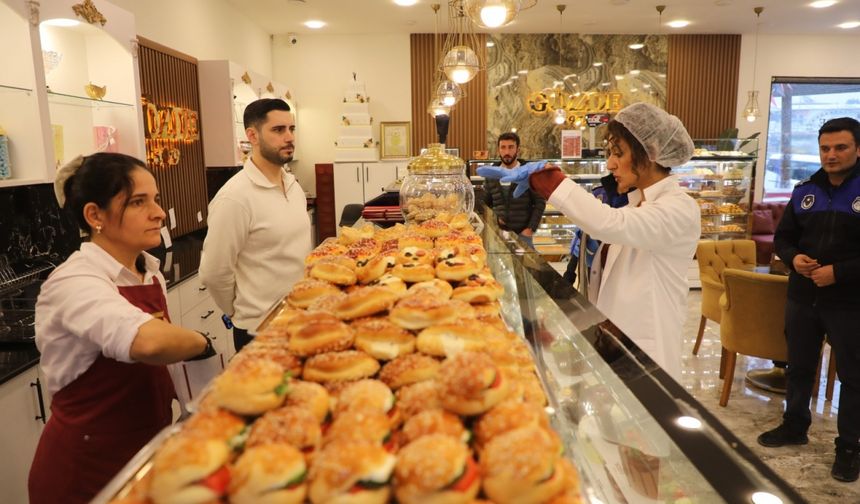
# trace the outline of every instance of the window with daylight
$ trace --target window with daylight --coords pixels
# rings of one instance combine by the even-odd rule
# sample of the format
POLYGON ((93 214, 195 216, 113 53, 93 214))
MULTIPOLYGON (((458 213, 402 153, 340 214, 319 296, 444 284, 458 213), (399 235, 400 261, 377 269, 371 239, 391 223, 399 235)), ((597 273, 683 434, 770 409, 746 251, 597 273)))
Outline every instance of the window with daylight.
POLYGON ((763 201, 787 200, 795 184, 807 178, 820 168, 820 160, 818 150, 818 129, 829 119, 846 116, 860 120, 860 78, 808 78, 774 77, 771 84, 769 107, 768 132, 765 155, 765 172, 763 190, 763 201))

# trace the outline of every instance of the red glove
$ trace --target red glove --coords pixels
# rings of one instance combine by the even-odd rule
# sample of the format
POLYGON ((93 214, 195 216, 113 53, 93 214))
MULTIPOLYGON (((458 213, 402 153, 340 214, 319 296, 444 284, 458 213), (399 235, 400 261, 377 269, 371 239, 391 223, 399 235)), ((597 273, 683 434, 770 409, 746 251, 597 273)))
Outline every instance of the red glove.
POLYGON ((567 178, 565 174, 557 167, 551 167, 536 171, 530 175, 529 180, 530 188, 547 200, 550 196, 561 183, 561 182, 567 178))

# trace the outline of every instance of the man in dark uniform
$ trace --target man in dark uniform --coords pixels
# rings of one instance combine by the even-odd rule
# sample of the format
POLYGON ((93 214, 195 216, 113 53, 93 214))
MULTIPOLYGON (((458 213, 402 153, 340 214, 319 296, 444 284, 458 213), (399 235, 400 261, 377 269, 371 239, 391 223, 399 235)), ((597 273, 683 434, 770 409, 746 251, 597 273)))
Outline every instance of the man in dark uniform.
MULTIPOLYGON (((522 241, 533 248, 533 234, 539 225, 546 205, 546 200, 530 189, 520 196, 515 198, 513 194, 516 187, 515 183, 502 185, 499 180, 488 178, 484 182, 484 198, 485 204, 491 207, 497 216, 500 227, 517 233, 522 241)), ((520 139, 516 133, 507 132, 500 135, 497 142, 497 148, 500 161, 494 165, 509 169, 517 167, 525 163, 517 158, 519 153, 520 139)))
POLYGON ((810 400, 824 336, 828 337, 836 359, 837 372, 841 382, 836 444, 836 457, 831 472, 834 479, 849 482, 857 480, 860 472, 860 340, 860 161, 860 121, 843 117, 827 121, 819 131, 819 148, 822 167, 809 179, 796 186, 775 234, 775 248, 778 255, 791 269, 785 318, 788 355, 786 406, 781 426, 759 435, 758 442, 767 448, 808 443, 807 431, 811 423, 810 400))

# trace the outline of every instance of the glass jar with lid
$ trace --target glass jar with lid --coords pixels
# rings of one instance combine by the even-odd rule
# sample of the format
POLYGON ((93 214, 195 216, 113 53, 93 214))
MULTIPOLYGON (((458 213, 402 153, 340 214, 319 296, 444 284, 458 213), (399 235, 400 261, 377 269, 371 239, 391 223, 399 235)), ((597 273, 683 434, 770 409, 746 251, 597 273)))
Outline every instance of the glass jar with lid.
POLYGON ((466 175, 465 162, 458 157, 446 153, 444 143, 431 143, 423 155, 412 160, 408 166, 408 174, 403 181, 400 191, 400 204, 402 212, 407 223, 419 223, 437 217, 441 212, 450 215, 461 213, 471 214, 474 208, 474 188, 466 175))

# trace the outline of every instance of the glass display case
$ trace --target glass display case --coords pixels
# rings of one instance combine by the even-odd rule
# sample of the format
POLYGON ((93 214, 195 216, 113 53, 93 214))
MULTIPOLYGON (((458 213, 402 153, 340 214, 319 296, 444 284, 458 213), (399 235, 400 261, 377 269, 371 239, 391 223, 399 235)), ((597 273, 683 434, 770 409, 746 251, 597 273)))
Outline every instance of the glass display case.
POLYGON ((723 139, 695 140, 696 149, 693 158, 686 164, 673 170, 677 175, 679 182, 699 204, 701 212, 702 238, 718 240, 749 237, 751 228, 750 223, 750 211, 752 204, 758 143, 756 138, 748 139, 723 139))
MULTIPOLYGON (((555 262, 560 260, 570 252, 571 243, 578 227, 560 212, 548 204, 540 224, 534 235, 533 242, 536 250, 543 255, 548 261, 555 262)), ((606 175, 605 158, 564 159, 551 159, 546 161, 559 165, 568 176, 589 191, 600 185, 600 178, 606 175)), ((469 167, 470 177, 474 185, 479 186, 483 184, 483 177, 477 176, 476 171, 478 167, 485 165, 492 165, 499 160, 469 160, 469 167)))
MULTIPOLYGON (((479 202, 476 210, 485 222, 481 234, 493 275, 505 287, 501 312, 508 327, 527 341, 548 400, 547 412, 553 427, 563 441, 564 454, 578 467, 583 503, 692 503, 803 502, 802 498, 760 460, 697 401, 569 285, 536 252, 526 252, 495 225, 490 211, 479 202)), ((126 492, 132 483, 146 476, 154 452, 178 427, 168 427, 147 445, 92 502, 106 503, 126 492)))
POLYGON ((564 440, 566 453, 580 470, 584 502, 621 503, 804 502, 794 489, 778 477, 712 415, 554 271, 540 254, 525 252, 494 225, 487 208, 478 209, 487 224, 482 232, 491 270, 506 289, 502 312, 508 325, 529 342, 550 403, 547 409, 554 427, 564 440))

